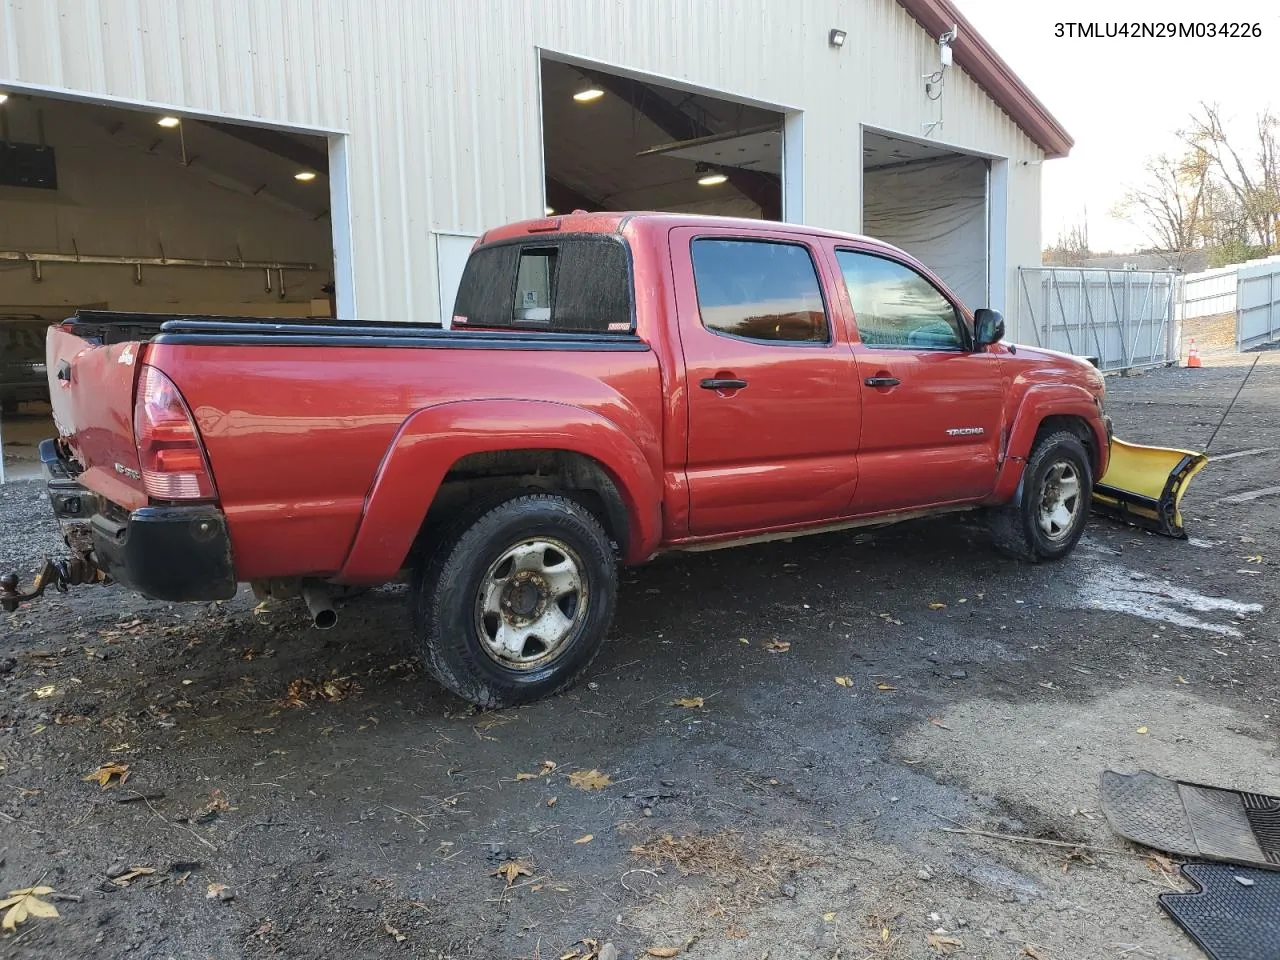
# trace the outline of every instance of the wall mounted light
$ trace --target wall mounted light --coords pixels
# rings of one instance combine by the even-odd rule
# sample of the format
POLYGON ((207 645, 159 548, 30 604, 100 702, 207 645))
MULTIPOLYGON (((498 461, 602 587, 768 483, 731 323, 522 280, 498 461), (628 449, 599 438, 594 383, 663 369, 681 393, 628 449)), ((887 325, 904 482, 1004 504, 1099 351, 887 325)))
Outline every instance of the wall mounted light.
POLYGON ((315 172, 308 170, 302 170, 294 174, 294 179, 300 182, 310 182, 316 179, 317 175, 315 172))
POLYGON ((845 44, 847 37, 847 32, 838 28, 834 28, 829 31, 828 38, 829 45, 834 48, 841 48, 845 44))
POLYGON ((158 125, 165 128, 177 128, 181 123, 180 118, 172 116, 163 116, 156 121, 158 125))
POLYGON ((715 186, 725 183, 728 178, 725 174, 705 164, 700 163, 695 167, 695 172, 698 177, 697 182, 700 186, 708 187, 715 186))

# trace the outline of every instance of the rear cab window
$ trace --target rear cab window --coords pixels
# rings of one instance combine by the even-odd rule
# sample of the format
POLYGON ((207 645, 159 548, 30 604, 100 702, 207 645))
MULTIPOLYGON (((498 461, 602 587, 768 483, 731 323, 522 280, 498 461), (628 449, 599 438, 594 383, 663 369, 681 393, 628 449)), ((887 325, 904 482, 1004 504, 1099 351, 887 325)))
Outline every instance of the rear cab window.
POLYGON ((473 251, 466 264, 455 301, 452 321, 454 327, 626 335, 635 332, 630 257, 623 238, 610 234, 579 234, 575 235, 529 237, 482 246, 473 251))
POLYGON ((691 257, 701 322, 706 329, 719 335, 765 343, 803 345, 828 344, 832 338, 818 273, 810 250, 804 244, 763 239, 703 238, 692 240, 691 257))
POLYGON ((960 351, 965 349, 966 330, 956 307, 930 280, 906 264, 873 253, 837 248, 836 257, 847 290, 861 342, 872 347, 918 350, 960 351))

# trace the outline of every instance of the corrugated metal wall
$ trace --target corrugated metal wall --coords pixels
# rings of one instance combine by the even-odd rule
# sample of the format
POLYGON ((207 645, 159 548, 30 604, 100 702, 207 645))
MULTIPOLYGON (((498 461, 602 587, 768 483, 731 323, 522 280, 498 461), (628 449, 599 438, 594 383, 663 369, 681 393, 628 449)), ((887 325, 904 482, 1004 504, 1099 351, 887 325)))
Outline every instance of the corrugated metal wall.
MULTIPOLYGON (((0 85, 25 86, 347 134, 350 275, 346 314, 388 320, 437 319, 435 231, 466 233, 542 212, 538 53, 601 63, 804 113, 804 211, 790 210, 791 219, 852 231, 861 228, 861 124, 919 137, 924 122, 946 115, 932 138, 961 148, 1010 159, 1007 305, 1016 304, 1016 266, 1039 263, 1039 150, 961 70, 951 70, 941 103, 927 100, 920 75, 937 67, 937 44, 892 0, 613 0, 36 0, 0 0, 0 85), (827 33, 834 26, 849 32, 844 50, 828 48, 827 33)), ((339 250, 348 248, 345 211, 336 211, 339 250)))

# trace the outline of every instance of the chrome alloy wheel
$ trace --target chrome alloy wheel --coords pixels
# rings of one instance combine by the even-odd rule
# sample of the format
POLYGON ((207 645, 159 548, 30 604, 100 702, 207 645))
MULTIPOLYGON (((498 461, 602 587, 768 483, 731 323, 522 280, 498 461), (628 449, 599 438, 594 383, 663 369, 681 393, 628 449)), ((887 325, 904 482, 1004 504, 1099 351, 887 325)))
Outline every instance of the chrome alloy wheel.
POLYGON ((477 630, 485 651, 501 665, 514 669, 527 670, 543 666, 563 652, 569 639, 585 618, 587 607, 587 586, 580 557, 562 541, 548 538, 523 541, 508 548, 491 564, 480 585, 476 601, 477 630))
POLYGON ((1037 518, 1040 529, 1050 541, 1059 541, 1069 536, 1080 512, 1084 508, 1085 500, 1081 486, 1080 474, 1074 464, 1067 462, 1059 462, 1052 467, 1045 476, 1041 490, 1037 518))

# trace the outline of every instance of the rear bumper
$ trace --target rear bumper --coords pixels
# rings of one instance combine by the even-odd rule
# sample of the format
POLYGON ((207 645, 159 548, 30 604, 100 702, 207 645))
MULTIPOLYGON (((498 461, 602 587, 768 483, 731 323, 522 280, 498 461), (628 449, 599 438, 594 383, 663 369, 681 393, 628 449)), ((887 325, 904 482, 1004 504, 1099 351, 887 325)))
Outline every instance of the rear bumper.
POLYGON ((227 599, 235 595, 237 584, 225 515, 213 505, 149 506, 128 513, 81 486, 51 439, 40 445, 40 457, 44 467, 51 504, 73 553, 89 553, 93 563, 113 580, 151 599, 176 602, 227 599))

